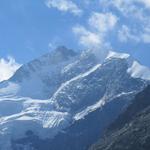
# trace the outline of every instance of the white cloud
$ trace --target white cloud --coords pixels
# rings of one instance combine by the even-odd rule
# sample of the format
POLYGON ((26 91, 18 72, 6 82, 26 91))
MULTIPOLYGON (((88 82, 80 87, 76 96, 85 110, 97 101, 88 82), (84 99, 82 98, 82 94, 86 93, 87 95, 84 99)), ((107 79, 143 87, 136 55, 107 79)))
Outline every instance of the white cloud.
POLYGON ((105 9, 112 8, 112 7, 116 9, 121 12, 121 14, 129 18, 130 17, 140 20, 143 20, 145 17, 145 13, 144 15, 146 8, 148 8, 149 7, 150 9, 150 0, 110 0, 112 1, 104 0, 100 0, 100 3, 101 7, 105 9), (145 6, 140 5, 142 4, 145 6))
POLYGON ((113 7, 115 8, 122 13, 122 15, 130 17, 128 16, 132 16, 131 15, 136 17, 137 15, 139 18, 139 14, 142 14, 138 12, 142 11, 139 9, 138 11, 137 8, 134 4, 134 0, 111 0, 113 1, 101 0, 103 1, 99 3, 102 5, 106 4, 105 5, 105 7, 113 7))
POLYGON ((144 30, 140 31, 131 30, 128 26, 124 25, 123 24, 121 28, 118 32, 118 37, 121 42, 126 42, 133 41, 138 43, 141 42, 149 44, 150 42, 150 28, 145 28, 144 30))
POLYGON ((66 12, 70 12, 74 14, 75 15, 81 15, 82 14, 82 10, 74 3, 70 0, 46 0, 46 5, 50 8, 55 8, 61 11, 66 12))
POLYGON ((8 59, 1 58, 0 61, 0 81, 6 80, 10 78, 21 65, 16 62, 14 58, 10 57, 6 58, 8 59))
POLYGON ((100 4, 103 11, 104 10, 111 11, 112 9, 120 15, 121 17, 119 21, 120 25, 119 24, 120 28, 118 32, 118 34, 119 40, 122 42, 128 42, 131 40, 135 42, 144 43, 150 43, 150 32, 147 30, 150 29, 150 21, 149 17, 150 13, 150 0, 110 0, 112 1, 104 0, 100 0, 100 4), (126 24, 126 26, 123 25, 126 24))
POLYGON ((143 33, 142 33, 141 37, 144 43, 145 43, 149 44, 150 42, 150 26, 145 28, 143 33))
POLYGON ((150 44, 150 34, 146 33, 145 32, 142 36, 143 42, 149 44, 150 44))
POLYGON ((102 41, 101 37, 97 34, 87 30, 87 29, 82 26, 75 26, 74 28, 73 26, 73 31, 78 37, 79 35, 79 43, 84 46, 89 48, 93 47, 97 47, 99 44, 99 47, 102 43, 102 41))
POLYGON ((89 22, 90 26, 91 26, 98 30, 98 31, 103 33, 108 31, 109 30, 113 29, 117 22, 118 18, 114 15, 111 13, 99 13, 96 12, 92 13, 92 14, 90 18, 89 17, 89 22))
POLYGON ((141 41, 139 40, 141 39, 132 33, 130 28, 127 27, 129 26, 124 25, 123 24, 121 28, 118 32, 118 37, 121 42, 129 42, 127 41, 132 40, 137 42, 141 41))
POLYGON ((111 31, 116 25, 118 20, 116 16, 111 13, 101 13, 93 12, 90 17, 89 17, 87 26, 89 27, 77 26, 73 27, 73 31, 79 38, 79 43, 85 47, 90 48, 95 48, 110 47, 108 43, 105 39, 108 34, 108 31, 112 32, 111 31))
POLYGON ((140 2, 144 4, 146 6, 144 7, 150 8, 150 0, 137 0, 140 2))

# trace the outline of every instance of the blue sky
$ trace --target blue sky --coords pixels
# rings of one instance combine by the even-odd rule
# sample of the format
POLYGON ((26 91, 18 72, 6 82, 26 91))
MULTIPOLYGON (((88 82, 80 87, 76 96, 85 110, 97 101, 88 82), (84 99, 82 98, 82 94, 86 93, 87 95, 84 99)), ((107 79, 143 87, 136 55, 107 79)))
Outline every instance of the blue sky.
POLYGON ((23 64, 43 54, 60 45, 64 45, 75 50, 80 50, 89 48, 94 49, 98 48, 103 49, 113 49, 118 51, 130 53, 143 64, 150 67, 150 18, 150 0, 81 0, 13 0, 1 0, 0 3, 0 59, 2 59, 9 62, 10 58, 14 60, 18 64, 23 64), (7 60, 7 56, 11 56, 7 60))

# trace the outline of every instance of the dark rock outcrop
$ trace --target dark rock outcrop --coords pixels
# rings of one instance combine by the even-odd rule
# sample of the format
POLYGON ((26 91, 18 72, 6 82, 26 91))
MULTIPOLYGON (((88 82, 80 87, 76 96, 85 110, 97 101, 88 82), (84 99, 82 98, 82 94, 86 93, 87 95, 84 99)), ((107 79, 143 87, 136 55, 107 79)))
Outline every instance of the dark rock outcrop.
POLYGON ((146 89, 138 94, 133 102, 127 109, 123 114, 121 114, 115 122, 111 124, 102 140, 99 141, 89 149, 92 150, 149 150, 150 148, 150 87, 149 85, 146 89))

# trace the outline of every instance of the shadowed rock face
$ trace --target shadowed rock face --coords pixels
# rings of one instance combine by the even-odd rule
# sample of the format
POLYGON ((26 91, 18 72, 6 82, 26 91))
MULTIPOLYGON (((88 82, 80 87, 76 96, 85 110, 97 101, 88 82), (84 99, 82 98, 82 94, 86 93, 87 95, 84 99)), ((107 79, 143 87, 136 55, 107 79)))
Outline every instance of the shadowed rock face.
POLYGON ((149 150, 150 148, 150 86, 148 86, 145 90, 138 94, 133 102, 127 109, 124 113, 120 115, 116 121, 110 125, 110 126, 105 134, 104 138, 91 147, 90 150, 135 150, 133 149, 140 150, 149 150))

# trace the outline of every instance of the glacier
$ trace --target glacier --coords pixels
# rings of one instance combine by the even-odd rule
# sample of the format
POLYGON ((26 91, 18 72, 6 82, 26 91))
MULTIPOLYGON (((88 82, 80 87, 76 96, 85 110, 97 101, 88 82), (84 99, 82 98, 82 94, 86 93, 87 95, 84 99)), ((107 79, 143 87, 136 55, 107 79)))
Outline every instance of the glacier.
MULTIPOLYGON (((112 51, 108 51, 106 56, 101 58, 96 56, 92 49, 78 53, 64 47, 60 47, 55 50, 20 67, 16 72, 9 80, 3 81, 0 84, 0 149, 5 150, 15 150, 21 146, 23 150, 29 150, 34 147, 27 143, 23 144, 17 143, 17 140, 27 137, 27 133, 32 132, 41 139, 54 139, 56 135, 57 135, 65 129, 70 127, 73 124, 85 118, 87 116, 98 109, 105 109, 105 106, 110 105, 115 102, 125 101, 123 104, 118 106, 118 111, 119 110, 113 118, 115 118, 127 106, 134 95, 140 91, 149 83, 150 77, 150 69, 139 64, 128 54, 119 53, 112 51), (12 145, 16 145, 14 149, 12 145)), ((101 121, 105 124, 105 119, 101 117, 101 121)), ((109 124, 112 120, 111 118, 107 120, 109 124)))

